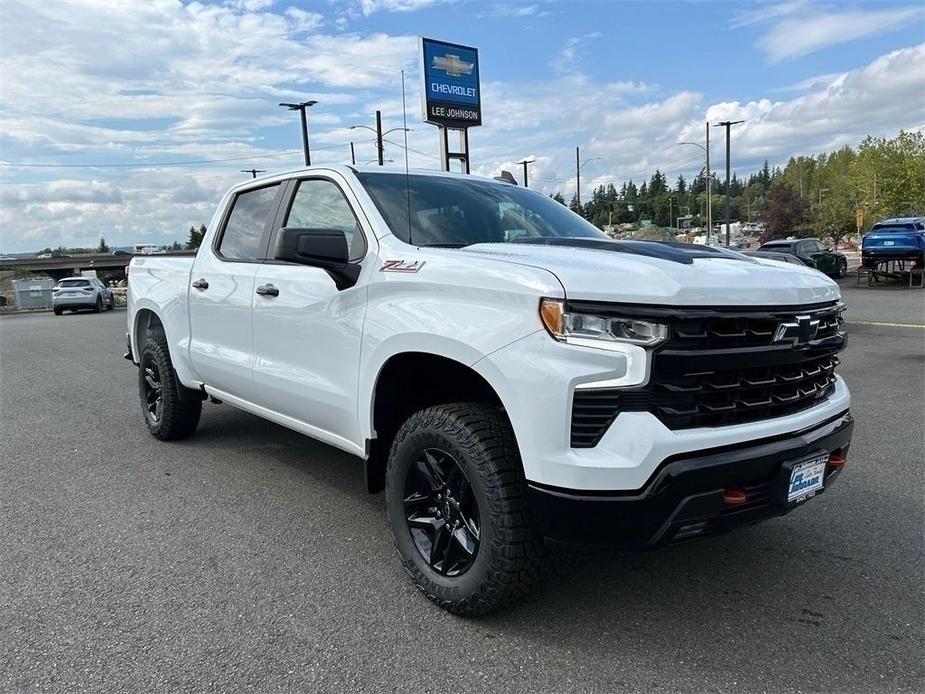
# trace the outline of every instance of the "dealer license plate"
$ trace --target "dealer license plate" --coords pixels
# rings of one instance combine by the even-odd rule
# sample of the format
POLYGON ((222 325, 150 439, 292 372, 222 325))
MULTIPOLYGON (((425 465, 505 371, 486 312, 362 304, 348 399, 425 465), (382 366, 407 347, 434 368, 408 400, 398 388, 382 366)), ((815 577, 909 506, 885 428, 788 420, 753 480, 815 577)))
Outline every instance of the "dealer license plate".
POLYGON ((815 495, 817 491, 823 488, 825 473, 828 461, 828 454, 823 454, 807 461, 796 465, 792 468, 787 495, 787 503, 794 503, 802 501, 815 495))

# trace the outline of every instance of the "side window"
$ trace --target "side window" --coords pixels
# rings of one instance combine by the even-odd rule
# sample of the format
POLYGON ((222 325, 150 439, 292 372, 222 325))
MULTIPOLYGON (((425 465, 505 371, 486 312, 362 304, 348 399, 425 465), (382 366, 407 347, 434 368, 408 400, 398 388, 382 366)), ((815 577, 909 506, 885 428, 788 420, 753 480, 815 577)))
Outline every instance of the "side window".
POLYGON ((827 251, 827 249, 825 245, 820 241, 816 239, 813 243, 817 252, 823 252, 827 251))
POLYGON ((356 260, 362 257, 366 249, 365 240, 349 204, 338 186, 333 182, 322 179, 309 179, 300 181, 290 209, 284 222, 284 227, 299 228, 339 229, 345 233, 351 260, 356 260))
POLYGON ((237 195, 217 248, 218 253, 224 258, 235 260, 244 260, 255 261, 262 255, 263 247, 262 241, 265 224, 274 211, 273 205, 279 186, 278 184, 241 193, 237 195))

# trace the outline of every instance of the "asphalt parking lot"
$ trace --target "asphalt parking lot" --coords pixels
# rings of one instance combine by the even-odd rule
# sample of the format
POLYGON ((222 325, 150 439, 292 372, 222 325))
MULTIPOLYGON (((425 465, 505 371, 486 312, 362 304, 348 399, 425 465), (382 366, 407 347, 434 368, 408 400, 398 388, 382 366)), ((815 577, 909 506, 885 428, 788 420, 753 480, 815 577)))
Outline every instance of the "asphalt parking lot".
POLYGON ((122 359, 125 313, 0 317, 0 691, 543 691, 858 691, 923 691, 925 633, 923 435, 925 428, 925 328, 904 326, 925 324, 925 292, 890 288, 857 289, 844 280, 850 338, 840 371, 852 388, 857 425, 848 468, 832 489, 789 516, 708 541, 640 554, 557 545, 551 548, 545 580, 529 601, 477 622, 460 619, 437 609, 411 587, 398 562, 387 528, 382 497, 365 494, 361 463, 349 456, 225 405, 207 405, 196 437, 182 443, 160 444, 145 431, 137 401, 135 369, 122 359))

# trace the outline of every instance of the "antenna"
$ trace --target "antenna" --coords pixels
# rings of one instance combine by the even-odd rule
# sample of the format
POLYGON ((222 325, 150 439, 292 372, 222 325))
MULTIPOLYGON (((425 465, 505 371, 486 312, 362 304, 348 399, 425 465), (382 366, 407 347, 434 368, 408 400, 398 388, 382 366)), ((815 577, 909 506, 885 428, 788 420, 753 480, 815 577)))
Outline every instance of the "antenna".
POLYGON ((403 117, 404 147, 405 170, 406 178, 406 197, 407 209, 408 231, 408 244, 412 243, 411 203, 410 198, 409 152, 408 147, 407 113, 406 109, 405 88, 404 71, 402 68, 401 73, 402 95, 403 117))

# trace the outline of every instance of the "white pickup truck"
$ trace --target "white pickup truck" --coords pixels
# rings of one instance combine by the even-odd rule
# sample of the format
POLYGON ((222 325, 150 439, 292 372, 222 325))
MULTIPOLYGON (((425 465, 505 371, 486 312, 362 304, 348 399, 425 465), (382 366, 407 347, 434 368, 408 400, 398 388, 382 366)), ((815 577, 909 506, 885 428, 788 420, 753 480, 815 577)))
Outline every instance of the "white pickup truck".
POLYGON ((401 560, 417 586, 435 603, 458 614, 482 615, 527 590, 538 574, 544 538, 647 548, 706 536, 782 513, 825 490, 844 466, 853 428, 847 387, 835 372, 844 343, 839 286, 814 270, 700 246, 608 240, 598 229, 550 198, 510 183, 473 176, 346 167, 314 167, 245 182, 225 194, 195 258, 135 257, 129 267, 127 357, 139 366, 140 405, 152 435, 166 441, 194 433, 204 399, 220 400, 363 458, 369 492, 385 491, 388 519, 401 560))

